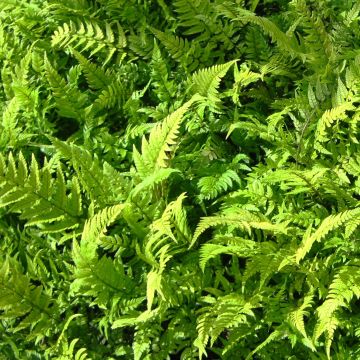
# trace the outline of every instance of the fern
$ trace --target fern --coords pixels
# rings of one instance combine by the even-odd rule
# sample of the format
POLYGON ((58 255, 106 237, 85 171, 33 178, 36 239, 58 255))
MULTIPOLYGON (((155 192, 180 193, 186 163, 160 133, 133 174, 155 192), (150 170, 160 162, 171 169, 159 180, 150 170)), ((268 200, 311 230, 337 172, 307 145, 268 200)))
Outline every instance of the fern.
POLYGON ((97 157, 93 157, 88 151, 73 144, 69 145, 56 139, 52 139, 54 145, 63 156, 70 161, 82 186, 90 195, 91 200, 101 206, 105 205, 109 205, 118 201, 126 198, 129 186, 125 178, 123 177, 107 163, 101 164, 100 163, 97 157))
POLYGON ((86 296, 92 296, 96 297, 96 303, 101 307, 105 307, 111 295, 117 297, 121 297, 124 291, 129 291, 132 284, 130 279, 128 279, 120 264, 115 263, 105 256, 99 258, 96 251, 101 237, 105 234, 106 229, 119 215, 124 206, 118 205, 112 207, 103 209, 92 218, 85 223, 84 228, 79 245, 75 240, 73 246, 73 259, 75 264, 74 275, 75 279, 71 285, 71 294, 76 294, 80 293, 86 296))
POLYGON ((2 264, 0 271, 0 284, 1 290, 0 307, 2 311, 2 318, 12 323, 11 330, 15 332, 30 328, 31 332, 28 336, 28 340, 35 339, 38 341, 42 340, 55 324, 58 320, 59 310, 55 302, 44 290, 41 286, 34 286, 28 277, 20 272, 15 260, 11 259, 6 259, 2 264), (17 321, 14 324, 13 320, 17 321))
POLYGON ((125 35, 123 30, 119 23, 116 21, 117 35, 117 39, 114 33, 112 25, 108 23, 104 23, 105 33, 100 25, 93 21, 79 22, 81 21, 73 22, 65 23, 56 30, 53 35, 51 44, 55 47, 66 47, 70 45, 76 49, 80 49, 81 52, 91 49, 90 57, 100 52, 105 51, 106 55, 105 64, 109 62, 116 52, 121 51, 127 44, 125 35))
POLYGON ((0 359, 199 359, 359 359, 360 353, 357 343, 360 336, 358 236, 359 225, 360 165, 359 123, 360 56, 359 1, 269 0, 265 1, 197 0, 156 1, 78 0, 7 0, 0 2, 0 359))
POLYGON ((189 84, 192 92, 200 95, 205 97, 208 101, 206 104, 211 110, 216 112, 219 111, 221 101, 218 94, 218 89, 221 80, 225 75, 229 69, 236 61, 232 61, 225 64, 215 66, 211 68, 206 69, 202 69, 196 72, 189 80, 189 84))
POLYGON ((314 243, 321 240, 331 231, 335 230, 347 222, 352 221, 358 217, 359 213, 359 209, 355 208, 336 215, 331 215, 324 219, 322 223, 314 233, 310 235, 309 234, 305 234, 301 247, 300 246, 296 253, 296 258, 297 262, 303 259, 310 250, 314 243))
POLYGON ((134 148, 134 161, 139 175, 143 178, 148 174, 152 174, 157 169, 163 168, 167 167, 168 155, 172 150, 176 144, 176 140, 178 136, 179 130, 183 116, 194 100, 190 100, 177 110, 152 129, 148 140, 143 137, 141 149, 142 155, 134 148))
POLYGON ((29 168, 22 154, 20 152, 17 163, 11 153, 7 160, 1 155, 0 160, 1 194, 1 207, 9 206, 11 212, 20 212, 20 218, 27 221, 27 226, 37 226, 43 232, 60 232, 78 228, 82 222, 82 208, 79 184, 77 179, 74 177, 68 191, 63 174, 58 167, 56 179, 52 178, 52 172, 50 167, 46 162, 44 167, 40 169, 37 162, 33 156, 30 167, 29 168))

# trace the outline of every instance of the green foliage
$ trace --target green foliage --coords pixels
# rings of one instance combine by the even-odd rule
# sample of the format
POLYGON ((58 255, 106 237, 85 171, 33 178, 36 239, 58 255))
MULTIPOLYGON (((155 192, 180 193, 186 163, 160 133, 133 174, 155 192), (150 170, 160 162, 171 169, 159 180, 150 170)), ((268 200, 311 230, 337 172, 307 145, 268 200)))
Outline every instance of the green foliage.
POLYGON ((5 0, 0 6, 0 359, 148 360, 189 359, 359 359, 360 327, 360 274, 359 270, 360 180, 359 108, 360 98, 360 1, 351 0, 274 0, 258 1, 156 0, 5 0))

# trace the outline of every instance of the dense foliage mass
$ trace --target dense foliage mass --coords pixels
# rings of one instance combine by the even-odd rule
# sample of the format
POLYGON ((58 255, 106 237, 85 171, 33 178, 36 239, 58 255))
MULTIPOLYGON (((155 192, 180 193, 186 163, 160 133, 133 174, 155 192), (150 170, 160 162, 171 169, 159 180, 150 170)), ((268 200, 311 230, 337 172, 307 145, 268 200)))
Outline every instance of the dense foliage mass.
POLYGON ((359 142, 360 100, 360 0, 152 0, 0 0, 0 8, 0 340, 0 359, 136 359, 342 359, 360 359, 360 246, 359 242, 360 206, 360 146, 359 142))

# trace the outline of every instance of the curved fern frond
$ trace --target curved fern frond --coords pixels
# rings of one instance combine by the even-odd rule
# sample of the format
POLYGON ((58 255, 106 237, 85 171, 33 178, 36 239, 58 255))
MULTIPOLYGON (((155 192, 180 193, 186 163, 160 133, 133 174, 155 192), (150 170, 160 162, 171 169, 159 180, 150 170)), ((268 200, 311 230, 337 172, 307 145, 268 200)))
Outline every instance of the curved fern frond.
POLYGON ((82 52, 89 50, 91 50, 90 57, 100 52, 105 52, 106 58, 104 64, 107 64, 112 58, 116 52, 123 51, 123 49, 127 44, 126 38, 122 28, 118 22, 115 23, 117 32, 117 38, 114 33, 113 24, 104 23, 105 31, 101 28, 99 24, 94 21, 86 20, 82 23, 79 19, 76 23, 71 21, 60 26, 58 28, 54 33, 52 37, 52 46, 62 48, 70 46, 82 52))
POLYGON ((257 249, 256 242, 251 240, 243 239, 238 240, 238 245, 230 245, 226 246, 218 244, 205 244, 201 247, 200 252, 200 260, 199 264, 202 271, 204 271, 207 263, 212 259, 222 254, 233 255, 240 257, 250 257, 256 253, 257 249))
POLYGON ((267 18, 258 16, 251 12, 243 9, 239 9, 239 20, 243 20, 248 21, 257 25, 261 27, 265 33, 269 35, 274 42, 276 42, 280 49, 285 51, 291 55, 299 55, 299 52, 296 40, 280 30, 276 24, 267 18))
POLYGON ((285 224, 273 224, 264 217, 246 210, 242 209, 236 209, 232 215, 222 214, 216 216, 206 217, 202 218, 195 231, 192 242, 190 246, 191 248, 193 246, 202 233, 206 231, 209 227, 223 226, 227 226, 240 229, 251 233, 251 229, 259 229, 267 231, 271 231, 277 233, 286 233, 287 229, 285 224))
POLYGON ((315 295, 311 294, 304 298, 302 303, 300 307, 293 311, 289 314, 289 319, 291 323, 294 327, 296 329, 306 338, 308 337, 305 328, 304 316, 309 316, 310 312, 306 309, 312 308, 314 304, 314 296, 315 295))
POLYGON ((198 185, 200 189, 200 193, 199 197, 202 199, 206 199, 208 200, 216 198, 220 194, 230 189, 234 183, 240 184, 240 179, 236 172, 231 169, 229 169, 222 173, 223 174, 218 174, 214 176, 209 176, 203 177, 199 180, 198 185))

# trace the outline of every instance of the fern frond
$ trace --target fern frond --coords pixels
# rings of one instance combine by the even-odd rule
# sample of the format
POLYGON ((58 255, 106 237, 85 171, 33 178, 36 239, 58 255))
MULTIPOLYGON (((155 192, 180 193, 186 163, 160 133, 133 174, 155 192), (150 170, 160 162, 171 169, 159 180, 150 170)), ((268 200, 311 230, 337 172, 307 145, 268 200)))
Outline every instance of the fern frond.
POLYGON ((311 249, 311 248, 316 241, 320 241, 331 231, 333 231, 344 225, 346 223, 352 221, 360 216, 360 208, 356 208, 354 209, 345 211, 340 213, 336 215, 331 215, 324 219, 321 224, 316 231, 312 234, 305 233, 304 238, 301 245, 298 249, 296 253, 296 260, 298 264, 301 261, 311 249))
POLYGON ((82 22, 78 19, 77 23, 71 21, 60 26, 58 28, 54 33, 52 37, 52 46, 63 48, 70 46, 82 52, 92 49, 90 56, 92 56, 100 52, 105 52, 106 58, 104 64, 107 64, 112 58, 116 52, 122 51, 127 44, 125 35, 122 28, 118 22, 115 23, 117 30, 117 38, 115 35, 111 24, 107 23, 104 24, 105 32, 98 23, 89 20, 82 22))
POLYGON ((229 169, 224 172, 215 176, 209 176, 203 177, 199 180, 198 185, 200 189, 200 198, 209 200, 216 198, 220 194, 230 189, 234 183, 240 184, 240 178, 234 170, 229 169))
POLYGON ((248 317, 255 317, 253 309, 259 306, 257 297, 247 300, 242 295, 236 294, 229 294, 215 300, 215 299, 208 296, 202 299, 210 305, 208 305, 199 310, 199 314, 197 322, 197 326, 198 336, 194 342, 194 344, 199 350, 199 356, 206 355, 205 347, 210 339, 211 345, 216 341, 222 332, 226 329, 231 329, 248 322, 248 317))
POLYGON ((99 66, 89 60, 76 50, 72 49, 72 52, 79 63, 85 75, 87 81, 90 87, 96 90, 101 90, 107 88, 110 83, 112 82, 114 75, 109 69, 105 70, 99 66))
POLYGON ((74 87, 69 85, 57 72, 52 66, 47 58, 45 58, 45 72, 51 91, 56 103, 56 107, 59 115, 65 117, 74 119, 80 122, 85 122, 87 115, 85 106, 88 100, 87 95, 74 87))
POLYGON ((194 74, 192 76, 188 81, 190 87, 190 91, 195 94, 198 94, 204 97, 208 100, 207 104, 212 111, 217 112, 220 110, 220 106, 221 102, 218 92, 218 88, 220 84, 221 79, 225 76, 227 72, 233 64, 235 64, 236 60, 224 64, 218 65, 214 65, 213 67, 199 70, 194 74))
POLYGON ((35 339, 39 341, 44 338, 51 328, 55 326, 58 320, 59 310, 54 300, 47 294, 41 286, 34 286, 31 282, 29 277, 20 272, 14 260, 8 259, 2 263, 0 270, 0 308, 2 312, 1 319, 7 319, 11 324, 11 331, 16 332, 30 328, 32 332, 27 336, 28 340, 35 339))
POLYGON ((307 309, 311 308, 314 304, 314 296, 315 295, 311 294, 304 298, 302 303, 300 307, 293 311, 289 314, 289 319, 292 324, 304 337, 305 338, 307 338, 307 334, 305 328, 304 316, 309 316, 309 312, 307 309))
POLYGON ((228 226, 246 231, 251 234, 251 229, 259 229, 267 231, 272 231, 276 233, 286 233, 286 224, 273 224, 267 220, 263 217, 259 215, 246 210, 240 209, 236 209, 233 215, 229 215, 223 214, 216 216, 206 217, 202 218, 195 231, 192 242, 190 246, 191 248, 193 246, 202 233, 206 231, 209 227, 224 226, 228 226))
POLYGON ((201 247, 200 252, 200 260, 199 264, 202 271, 204 271, 207 263, 213 258, 217 257, 219 255, 223 254, 234 255, 240 257, 250 257, 256 253, 257 249, 256 243, 254 241, 245 239, 241 239, 238 241, 239 245, 230 245, 226 246, 218 244, 205 244, 201 247))
MULTIPOLYGON (((179 25, 187 28, 183 33, 186 35, 200 34, 205 32, 206 34, 205 39, 209 37, 212 32, 210 29, 211 25, 208 20, 209 18, 210 6, 209 2, 202 0, 197 0, 193 1, 189 0, 178 0, 174 2, 175 9, 178 14, 178 19, 180 20, 179 25)), ((198 40, 204 39, 204 37, 200 37, 198 40)))
POLYGON ((57 170, 57 177, 53 178, 49 166, 45 163, 44 167, 40 169, 37 162, 33 156, 29 169, 21 152, 16 163, 11 153, 6 161, 2 155, 0 155, 0 207, 9 206, 11 212, 21 212, 20 218, 28 220, 26 226, 38 226, 42 232, 59 232, 68 229, 76 229, 82 224, 82 209, 80 191, 79 185, 77 180, 74 176, 69 188, 66 184, 62 173, 60 169, 57 170))
POLYGON ((294 38, 292 38, 280 30, 276 24, 267 18, 258 16, 251 12, 243 9, 238 9, 238 19, 243 21, 247 21, 257 25, 261 27, 265 33, 269 35, 274 42, 276 42, 280 49, 285 51, 291 55, 299 55, 299 51, 296 42, 294 38))
POLYGON ((246 360, 249 360, 257 353, 272 342, 284 337, 286 334, 286 333, 285 329, 282 329, 281 326, 275 330, 267 337, 265 341, 264 341, 253 350, 246 358, 246 360))
POLYGON ((329 140, 329 138, 326 132, 327 128, 331 127, 334 122, 338 120, 345 120, 348 116, 346 111, 350 111, 354 109, 354 105, 349 102, 342 102, 341 104, 329 110, 326 110, 319 121, 317 125, 315 136, 315 140, 320 143, 325 142, 329 140))
POLYGON ((154 28, 150 28, 151 31, 166 49, 174 60, 183 64, 186 66, 187 63, 189 63, 189 58, 191 58, 191 54, 194 52, 188 40, 178 36, 167 33, 162 32, 154 28))
POLYGON ((105 162, 101 164, 97 156, 93 156, 90 152, 85 149, 74 144, 69 144, 53 138, 51 140, 56 148, 61 154, 65 158, 70 161, 82 186, 87 192, 91 200, 92 200, 98 205, 103 206, 110 205, 119 201, 120 200, 125 200, 129 189, 129 185, 124 177, 109 164, 105 162))
POLYGON ((138 173, 143 179, 148 175, 153 173, 155 170, 168 167, 169 155, 174 149, 179 132, 179 129, 184 115, 194 101, 193 99, 186 103, 158 124, 152 129, 148 141, 144 136, 142 140, 141 155, 134 146, 134 153, 133 151, 134 160, 138 173))
POLYGON ((130 279, 126 275, 122 266, 118 263, 105 256, 99 258, 97 254, 97 249, 100 242, 100 238, 104 235, 108 226, 115 221, 123 209, 125 205, 117 205, 103 209, 85 223, 81 239, 80 244, 75 240, 73 244, 73 250, 72 254, 75 265, 74 272, 75 279, 71 285, 70 289, 70 293, 74 295, 79 293, 85 296, 90 296, 95 297, 97 304, 101 307, 105 307, 111 299, 120 298, 131 289, 133 285, 130 279))

